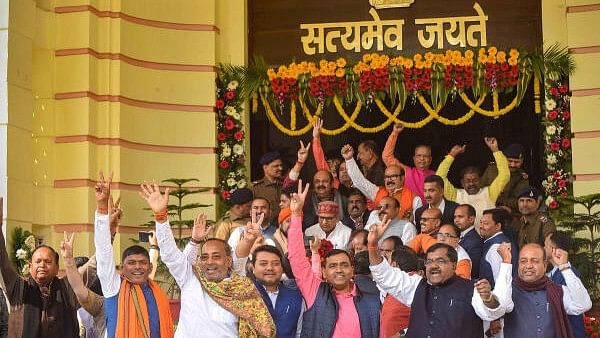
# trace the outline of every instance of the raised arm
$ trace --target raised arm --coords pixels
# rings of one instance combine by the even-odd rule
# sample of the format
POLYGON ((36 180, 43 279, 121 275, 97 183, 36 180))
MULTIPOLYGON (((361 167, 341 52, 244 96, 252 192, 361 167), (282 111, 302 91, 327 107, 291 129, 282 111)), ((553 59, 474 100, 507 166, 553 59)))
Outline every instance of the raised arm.
POLYGON ((495 160, 498 171, 498 174, 494 180, 493 180, 488 189, 489 196, 491 201, 495 203, 498 197, 510 179, 510 171, 507 159, 503 153, 498 149, 498 144, 496 138, 489 138, 485 137, 485 142, 489 149, 491 150, 495 160))
POLYGON ((345 161, 348 174, 350 177, 355 187, 361 191, 369 200, 375 200, 379 188, 374 184, 365 178, 353 157, 353 148, 348 143, 342 147, 341 154, 345 161))
POLYGON ((466 149, 466 145, 461 146, 457 145, 454 145, 448 154, 440 164, 435 174, 439 176, 444 180, 444 196, 449 200, 456 201, 456 189, 447 178, 448 173, 451 166, 454 160, 459 154, 464 153, 466 149))
POLYGON ((323 120, 318 117, 313 120, 313 126, 312 137, 313 135, 312 144, 312 149, 313 155, 316 165, 317 171, 322 170, 330 171, 329 165, 326 160, 320 140, 320 130, 323 125, 323 120))
POLYGON ((579 278, 574 273, 570 267, 570 264, 568 260, 568 253, 562 249, 556 248, 552 251, 553 260, 558 265, 565 280, 565 286, 562 286, 563 290, 563 302, 566 313, 570 315, 580 315, 587 311, 592 307, 592 303, 589 294, 579 278))
POLYGON ((2 230, 3 218, 3 198, 0 196, 0 271, 4 280, 7 296, 11 305, 17 305, 22 303, 22 296, 21 292, 24 281, 19 275, 12 264, 7 251, 5 238, 2 230))
POLYGON ((510 243, 503 243, 496 249, 502 258, 502 262, 500 266, 500 271, 497 278, 495 278, 495 286, 492 292, 490 282, 485 279, 481 279, 474 283, 475 292, 473 294, 471 304, 477 314, 482 320, 491 321, 495 320, 501 317, 506 313, 512 311, 514 304, 512 301, 512 265, 510 264, 512 256, 510 243))
POLYGON ((405 165, 397 159, 394 155, 394 153, 398 137, 404 128, 403 124, 396 123, 393 128, 385 144, 384 148, 382 152, 382 159, 386 166, 387 167, 394 165, 398 166, 404 169, 405 165))
POLYGON ((309 184, 303 189, 302 184, 302 180, 299 180, 298 192, 292 195, 290 206, 292 213, 291 222, 288 231, 288 256, 292 270, 299 288, 306 302, 307 308, 311 307, 315 300, 317 292, 321 282, 312 272, 310 263, 306 256, 304 245, 304 239, 302 231, 302 212, 305 199, 309 189, 309 184))
POLYGON ((60 245, 61 253, 65 266, 65 271, 67 279, 76 296, 78 301, 81 303, 87 301, 89 289, 85 285, 82 278, 77 269, 73 256, 73 250, 74 234, 69 235, 65 230, 64 234, 64 238, 60 245))
POLYGON ((297 160, 294 166, 290 170, 284 179, 283 183, 283 187, 286 188, 297 184, 297 180, 299 179, 301 171, 304 165, 308 158, 308 150, 310 146, 310 142, 305 146, 302 140, 300 140, 300 147, 297 154, 297 160))
POLYGON ((374 224, 370 227, 367 239, 368 241, 368 248, 370 267, 373 278, 381 290, 390 294, 399 301, 405 305, 410 306, 413 300, 415 291, 421 281, 422 277, 416 274, 411 276, 407 273, 397 268, 393 268, 388 264, 387 260, 383 259, 379 253, 378 246, 378 242, 385 231, 389 226, 390 222, 385 215, 383 222, 374 224))
POLYGON ((95 215, 94 238, 96 252, 97 270, 97 274, 101 284, 104 297, 108 298, 117 294, 120 287, 120 277, 117 273, 115 267, 109 222, 109 207, 110 185, 112 181, 112 173, 106 181, 102 172, 100 172, 99 182, 95 184, 96 210, 95 215))
POLYGON ((261 226, 264 219, 264 214, 261 214, 257 220, 256 213, 251 213, 251 221, 247 223, 247 224, 238 244, 235 249, 235 253, 238 258, 244 258, 248 257, 251 253, 258 239, 262 237, 261 232, 261 226))

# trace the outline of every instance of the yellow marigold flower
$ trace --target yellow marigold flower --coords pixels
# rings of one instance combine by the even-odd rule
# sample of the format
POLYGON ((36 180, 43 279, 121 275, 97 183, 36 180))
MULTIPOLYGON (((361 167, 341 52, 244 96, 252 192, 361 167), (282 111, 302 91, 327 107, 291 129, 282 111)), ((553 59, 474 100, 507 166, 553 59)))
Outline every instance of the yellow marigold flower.
POLYGON ((472 66, 473 64, 473 59, 465 59, 464 64, 466 66, 472 66))
POLYGON ((437 63, 442 63, 443 61, 443 57, 445 57, 441 54, 436 54, 434 58, 434 62, 437 63))
POLYGON ((321 68, 325 68, 327 66, 328 62, 328 61, 323 59, 319 61, 319 67, 321 68))
POLYGON ((497 53, 497 48, 492 46, 492 48, 491 46, 488 50, 489 55, 492 56, 496 55, 497 53))
POLYGON ((474 55, 473 51, 469 50, 466 50, 464 54, 465 58, 467 58, 472 59, 474 55))
POLYGON ((277 76, 277 75, 273 68, 269 68, 267 72, 268 77, 270 81, 274 80, 277 76))
POLYGON ((511 57, 510 59, 509 57, 508 64, 512 66, 518 65, 516 64, 518 63, 517 60, 511 57))
POLYGON ((427 60, 424 62, 424 66, 427 68, 431 68, 432 66, 432 62, 431 60, 427 60))
POLYGON ((452 51, 450 50, 446 50, 445 55, 445 56, 452 57, 452 51))
POLYGON ((426 52, 424 56, 426 61, 432 61, 434 57, 433 53, 430 52, 426 52))
POLYGON ((502 51, 499 51, 496 56, 497 57, 497 61, 501 63, 502 63, 506 62, 506 53, 502 51))
POLYGON ((518 58, 519 54, 518 50, 514 49, 511 49, 509 53, 509 54, 511 58, 516 58, 514 59, 518 58))
POLYGON ((389 64, 392 66, 397 66, 398 64, 396 58, 394 58, 390 60, 389 64))
POLYGON ((341 68, 345 67, 347 63, 345 59, 343 58, 338 58, 336 61, 336 65, 341 68))
POLYGON ((315 70, 316 68, 316 64, 312 62, 309 62, 308 65, 308 70, 311 71, 315 70))
POLYGON ((420 61, 416 61, 415 64, 415 68, 420 69, 422 69, 423 68, 425 64, 424 62, 419 60, 420 61))
POLYGON ((317 69, 315 69, 311 71, 311 75, 312 77, 316 77, 320 75, 320 71, 317 69))
POLYGON ((345 70, 342 68, 338 68, 335 73, 335 75, 339 78, 344 77, 345 75, 345 70))
POLYGON ((478 57, 478 62, 482 64, 488 63, 487 62, 487 56, 484 54, 480 54, 478 57))
POLYGON ((415 54, 413 58, 415 62, 417 62, 421 60, 422 60, 422 55, 418 53, 416 54, 415 54))
POLYGON ((288 69, 284 66, 282 65, 278 67, 278 74, 281 73, 285 72, 288 69))
POLYGON ((381 56, 377 53, 372 53, 371 56, 371 60, 374 61, 379 61, 381 56))
POLYGON ((412 60, 410 59, 404 59, 404 63, 403 63, 405 68, 412 68, 413 66, 414 65, 412 60))
POLYGON ((487 62, 490 63, 494 64, 498 61, 497 60, 495 55, 489 55, 487 58, 487 62))
POLYGON ((451 63, 451 59, 450 56, 446 55, 443 58, 442 63, 443 61, 443 64, 447 66, 448 65, 451 63))
POLYGON ((486 52, 485 48, 480 48, 478 52, 478 54, 479 56, 487 54, 486 53, 486 52))
POLYGON ((389 56, 385 55, 383 55, 380 57, 380 61, 384 66, 388 64, 390 60, 389 56))
POLYGON ((364 54, 362 58, 363 63, 364 62, 368 62, 371 61, 371 54, 367 53, 368 54, 364 54))
POLYGON ((464 58, 460 58, 456 64, 456 65, 460 66, 464 66, 465 65, 464 58))
POLYGON ((459 51, 454 51, 453 50, 452 55, 455 59, 458 59, 462 57, 461 52, 459 51))

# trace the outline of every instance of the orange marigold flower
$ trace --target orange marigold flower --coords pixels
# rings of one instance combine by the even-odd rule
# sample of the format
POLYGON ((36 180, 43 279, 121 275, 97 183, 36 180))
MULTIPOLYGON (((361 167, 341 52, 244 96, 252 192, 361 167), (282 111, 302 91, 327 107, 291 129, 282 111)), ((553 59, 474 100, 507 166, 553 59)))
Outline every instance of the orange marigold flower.
POLYGON ((424 56, 426 61, 432 61, 434 57, 433 53, 430 52, 426 52, 424 56))
POLYGON ((487 57, 487 62, 490 63, 495 64, 497 61, 496 56, 491 54, 487 57))
POLYGON ((338 58, 336 61, 336 65, 341 68, 345 67, 347 63, 345 59, 343 58, 338 58))
POLYGON ((492 48, 491 46, 488 50, 489 55, 494 56, 492 55, 496 55, 497 51, 497 48, 492 46, 492 48))
POLYGON ((364 62, 368 62, 371 61, 371 54, 367 53, 368 54, 364 54, 362 58, 363 63, 364 62))
POLYGON ((424 62, 419 60, 420 61, 416 61, 415 64, 415 68, 420 69, 422 69, 424 66, 424 62))
POLYGON ((510 59, 509 57, 508 64, 512 66, 518 65, 516 64, 518 63, 517 60, 511 57, 510 59))
POLYGON ((473 51, 469 50, 466 50, 464 54, 465 58, 467 58, 471 59, 475 56, 474 55, 473 51))
POLYGON ((480 54, 478 57, 478 62, 482 64, 485 64, 487 61, 487 56, 483 54, 480 54))
POLYGON ((335 75, 339 78, 344 77, 345 75, 345 70, 342 68, 338 68, 335 73, 335 75))
POLYGON ((478 54, 479 56, 487 54, 486 53, 486 52, 485 48, 480 48, 478 52, 478 54))
POLYGON ((269 68, 267 72, 268 77, 270 81, 274 80, 277 76, 277 75, 273 68, 269 68))
POLYGON ((506 62, 506 53, 502 51, 499 51, 496 56, 497 57, 497 61, 501 63, 502 63, 506 62))
POLYGON ((426 60, 424 63, 425 68, 431 68, 432 66, 432 61, 430 60, 426 60))
POLYGON ((412 68, 414 64, 412 60, 410 59, 404 59, 404 63, 403 64, 405 68, 412 68))
POLYGON ((415 62, 417 62, 421 60, 422 60, 422 55, 418 53, 416 54, 415 54, 413 58, 415 62))
POLYGON ((513 58, 518 58, 519 54, 518 50, 514 49, 511 49, 509 53, 510 57, 513 58))

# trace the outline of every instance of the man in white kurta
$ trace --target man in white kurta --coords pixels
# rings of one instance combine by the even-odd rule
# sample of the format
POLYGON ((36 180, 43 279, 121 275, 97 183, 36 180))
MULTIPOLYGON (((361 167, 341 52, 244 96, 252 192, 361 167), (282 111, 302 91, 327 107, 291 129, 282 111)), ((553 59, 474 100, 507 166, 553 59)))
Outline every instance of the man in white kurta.
POLYGON ((339 207, 337 203, 330 201, 319 202, 317 212, 319 223, 313 225, 305 230, 305 236, 312 236, 327 240, 331 242, 334 249, 345 249, 349 241, 351 233, 351 229, 342 223, 338 215, 339 207))

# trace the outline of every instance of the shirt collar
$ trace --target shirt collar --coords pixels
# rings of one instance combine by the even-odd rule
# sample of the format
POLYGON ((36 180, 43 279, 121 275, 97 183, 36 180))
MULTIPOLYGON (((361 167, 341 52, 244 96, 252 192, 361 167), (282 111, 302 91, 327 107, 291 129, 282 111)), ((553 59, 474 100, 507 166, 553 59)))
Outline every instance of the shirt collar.
POLYGON ((475 226, 473 225, 461 232, 460 237, 461 238, 463 238, 468 233, 472 230, 474 230, 475 226))
POLYGON ((502 231, 500 231, 496 233, 492 236, 485 240, 483 241, 486 242, 499 235, 502 234, 502 231))
POLYGON ((336 297, 351 298, 356 296, 357 295, 357 291, 356 284, 354 283, 352 283, 352 291, 349 293, 341 293, 334 289, 336 296, 336 297))

